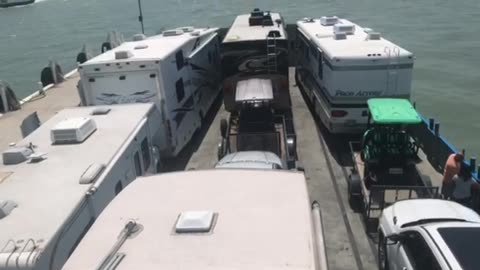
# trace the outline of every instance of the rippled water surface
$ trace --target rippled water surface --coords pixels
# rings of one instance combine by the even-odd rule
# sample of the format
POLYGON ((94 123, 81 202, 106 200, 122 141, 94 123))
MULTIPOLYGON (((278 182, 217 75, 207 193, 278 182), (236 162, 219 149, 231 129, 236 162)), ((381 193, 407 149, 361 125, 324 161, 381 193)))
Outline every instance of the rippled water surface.
MULTIPOLYGON (((337 0, 326 1, 300 0, 295 1, 279 0, 260 1, 202 0, 143 0, 146 34, 154 34, 162 29, 183 25, 210 26, 228 26, 236 14, 249 12, 253 7, 280 11, 290 23, 302 17, 316 17, 324 15, 338 15, 379 31, 390 40, 415 53, 416 57, 414 77, 414 98, 422 114, 440 119, 442 132, 457 148, 466 148, 470 154, 480 153, 480 143, 476 140, 480 131, 480 96, 478 88, 480 83, 479 73, 480 53, 480 1, 474 0, 455 1, 449 0, 337 0)), ((138 13, 136 0, 39 0, 33 5, 0 10, 0 78, 9 82, 21 98, 26 96, 38 88, 40 70, 51 59, 57 60, 66 71, 74 68, 75 56, 84 44, 97 53, 108 32, 114 30, 122 32, 127 38, 141 30, 137 20, 138 13)))

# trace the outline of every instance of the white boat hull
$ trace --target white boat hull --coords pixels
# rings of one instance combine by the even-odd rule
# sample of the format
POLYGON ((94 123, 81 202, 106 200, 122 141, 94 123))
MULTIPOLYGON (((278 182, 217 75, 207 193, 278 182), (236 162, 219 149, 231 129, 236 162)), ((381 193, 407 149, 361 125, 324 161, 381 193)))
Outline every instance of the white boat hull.
POLYGON ((26 5, 31 4, 35 2, 35 0, 0 0, 0 8, 6 8, 16 6, 26 5))

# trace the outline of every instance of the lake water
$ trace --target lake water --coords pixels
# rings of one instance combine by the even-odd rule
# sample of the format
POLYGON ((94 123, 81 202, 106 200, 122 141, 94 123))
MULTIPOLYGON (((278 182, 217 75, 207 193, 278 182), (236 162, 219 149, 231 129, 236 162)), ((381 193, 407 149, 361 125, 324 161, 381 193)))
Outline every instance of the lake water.
MULTIPOLYGON (((416 56, 414 76, 413 98, 417 103, 417 107, 424 115, 436 117, 441 123, 441 133, 459 148, 466 148, 468 155, 480 153, 480 143, 476 140, 480 130, 480 121, 477 117, 480 108, 479 73, 480 54, 477 50, 480 46, 480 1, 474 0, 455 1, 451 0, 344 0, 303 1, 279 0, 258 1, 248 0, 239 1, 218 0, 143 0, 146 34, 154 34, 163 29, 185 25, 206 26, 228 26, 236 14, 248 12, 254 7, 281 12, 289 24, 302 17, 319 17, 323 15, 335 15, 347 18, 363 26, 372 28, 399 45, 413 52, 416 56)), ((95 53, 99 52, 101 43, 105 41, 107 33, 114 30, 121 32, 128 38, 141 30, 137 20, 138 12, 136 0, 39 0, 33 5, 0 10, 0 78, 10 83, 20 97, 24 97, 37 89, 41 70, 50 59, 58 61, 65 72, 74 68, 76 55, 85 43, 95 53)))

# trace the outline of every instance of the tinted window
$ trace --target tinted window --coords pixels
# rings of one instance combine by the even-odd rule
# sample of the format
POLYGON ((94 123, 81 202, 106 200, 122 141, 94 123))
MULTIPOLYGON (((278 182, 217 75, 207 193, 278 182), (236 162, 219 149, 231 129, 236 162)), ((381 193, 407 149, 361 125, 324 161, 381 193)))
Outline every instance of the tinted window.
POLYGON ((212 53, 210 52, 208 52, 208 61, 210 65, 212 62, 212 53))
POLYGON ((184 61, 183 54, 182 50, 181 50, 177 52, 175 56, 176 60, 177 71, 178 70, 180 70, 184 65, 184 61))
POLYGON ((415 270, 441 270, 439 265, 430 248, 421 235, 417 232, 409 232, 402 234, 404 237, 402 240, 402 244, 415 270))
POLYGON ((143 170, 147 171, 150 166, 151 160, 149 148, 148 139, 146 138, 142 141, 141 146, 141 150, 142 154, 143 162, 145 169, 143 170))
POLYGON ((456 259, 464 270, 470 270, 479 269, 480 261, 476 247, 480 240, 480 228, 439 228, 438 231, 456 259))
POLYGON ((318 54, 318 75, 321 80, 323 80, 323 54, 324 53, 320 52, 318 54))
POLYGON ((134 162, 136 174, 137 176, 141 176, 142 175, 142 171, 141 166, 139 154, 137 151, 134 156, 134 162))
POLYGON ((181 77, 176 83, 176 90, 177 102, 180 103, 183 99, 185 95, 184 88, 183 80, 181 77))
POLYGON ((115 186, 115 195, 118 195, 123 189, 123 185, 121 181, 118 181, 116 185, 115 186))

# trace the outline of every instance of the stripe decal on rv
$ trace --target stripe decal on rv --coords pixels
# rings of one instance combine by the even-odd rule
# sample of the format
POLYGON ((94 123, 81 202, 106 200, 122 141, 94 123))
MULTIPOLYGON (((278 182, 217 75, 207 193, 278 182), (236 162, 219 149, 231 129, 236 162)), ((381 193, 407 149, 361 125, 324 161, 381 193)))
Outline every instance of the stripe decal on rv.
POLYGON ((334 66, 330 61, 325 58, 323 60, 326 66, 327 65, 331 70, 336 71, 355 71, 368 70, 372 70, 401 69, 409 69, 413 68, 413 63, 403 64, 380 65, 361 65, 355 66, 357 65, 347 66, 334 66))

